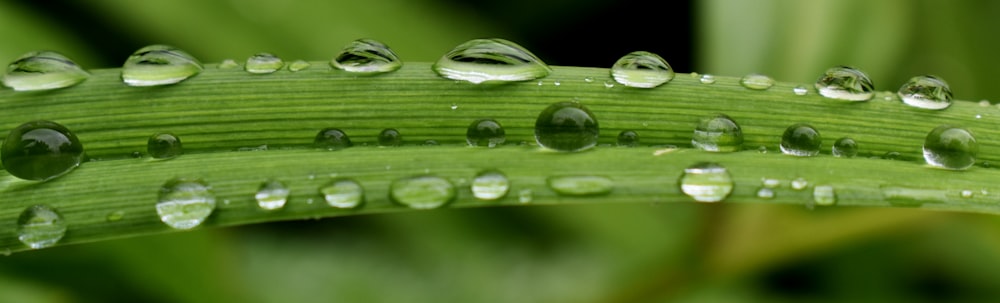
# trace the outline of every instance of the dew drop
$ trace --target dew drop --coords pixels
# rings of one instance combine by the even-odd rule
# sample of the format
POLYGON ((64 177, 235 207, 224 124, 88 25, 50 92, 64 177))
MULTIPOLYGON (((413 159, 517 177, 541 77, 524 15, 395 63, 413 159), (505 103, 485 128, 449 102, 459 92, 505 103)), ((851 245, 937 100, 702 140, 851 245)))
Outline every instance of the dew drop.
POLYGON ((483 200, 495 200, 500 199, 507 195, 510 188, 510 180, 502 173, 495 170, 488 170, 478 173, 473 179, 471 185, 471 190, 475 198, 483 200))
POLYGON ((585 82, 590 83, 594 81, 594 78, 592 77, 585 77, 584 80, 585 82))
POLYGON ((699 202, 718 202, 723 201, 732 192, 734 185, 732 178, 726 168, 716 163, 708 162, 701 162, 686 168, 680 179, 680 187, 682 192, 699 202))
POLYGON ((814 156, 819 153, 821 145, 821 137, 818 131, 810 125, 802 123, 798 123, 788 127, 782 136, 782 140, 780 146, 782 153, 795 156, 814 156))
POLYGON ((216 206, 216 199, 209 185, 200 179, 175 178, 168 181, 160 188, 156 210, 162 222, 174 229, 186 230, 199 226, 214 210, 216 206))
POLYGON ((423 146, 438 146, 440 145, 437 141, 432 139, 428 139, 423 142, 423 146))
POLYGON ((792 189, 797 190, 802 190, 809 186, 809 182, 805 179, 800 177, 800 178, 793 179, 790 184, 792 189))
POLYGON ((836 66, 829 69, 817 79, 815 86, 820 95, 828 98, 849 101, 866 101, 871 99, 874 95, 874 85, 867 75, 863 72, 857 69, 846 66, 836 66))
POLYGON ((346 46, 330 61, 330 65, 335 68, 354 73, 373 74, 385 73, 395 71, 402 67, 402 63, 397 56, 388 46, 378 41, 370 39, 360 39, 351 42, 346 46))
POLYGON ((551 72, 550 68, 536 56, 522 47, 512 42, 501 39, 474 39, 459 45, 439 59, 432 67, 437 74, 448 79, 466 81, 476 84, 494 82, 507 82, 531 80, 545 77, 551 72))
POLYGON ((382 130, 378 136, 377 139, 379 146, 398 146, 402 145, 402 139, 401 135, 398 130, 392 128, 388 128, 382 130))
POLYGON ((225 59, 219 63, 218 68, 219 69, 227 70, 228 69, 234 69, 239 67, 239 65, 235 60, 231 59, 225 59))
POLYGON ((133 86, 158 86, 178 83, 198 74, 203 68, 200 62, 189 54, 172 46, 160 45, 152 45, 140 49, 128 57, 121 70, 121 78, 126 85, 133 86))
POLYGON ((617 146, 624 147, 635 147, 639 145, 639 135, 635 131, 629 130, 625 130, 620 132, 617 138, 617 146))
POLYGON ((762 179, 762 185, 766 188, 776 188, 780 186, 781 182, 781 181, 777 179, 763 178, 762 179))
POLYGON ((558 151, 567 152, 581 151, 592 148, 596 145, 599 135, 599 127, 595 116, 583 105, 577 102, 558 102, 549 106, 540 113, 535 124, 535 139, 540 146, 558 151))
POLYGON ((452 103, 450 107, 453 110, 457 110, 459 106, 456 103, 452 103))
POLYGON ((106 220, 109 222, 116 222, 121 220, 125 217, 126 213, 125 211, 121 210, 117 210, 111 212, 106 215, 106 220))
POLYGON ((269 74, 281 69, 285 65, 282 59, 272 53, 260 52, 248 58, 244 67, 245 71, 254 74, 269 74))
POLYGON ((669 82, 675 77, 675 73, 668 63, 664 59, 658 55, 653 53, 642 51, 636 51, 625 55, 615 62, 610 71, 611 77, 617 82, 629 87, 646 88, 653 88, 669 82))
POLYGON ((0 148, 0 160, 7 171, 12 175, 21 179, 41 181, 48 180, 64 175, 79 166, 83 159, 84 149, 77 137, 66 127, 51 121, 38 120, 23 124, 11 130, 0 148))
POLYGON ((525 188, 527 189, 522 189, 519 191, 519 195, 518 199, 519 203, 524 204, 528 204, 532 202, 533 202, 533 191, 530 189, 525 188))
POLYGON ((353 146, 352 142, 347 134, 338 128, 325 128, 317 133, 313 142, 315 147, 330 150, 339 150, 353 146))
POLYGON ((701 76, 699 80, 701 84, 714 84, 716 81, 716 79, 714 75, 709 74, 705 74, 701 76))
POLYGON ((941 110, 949 107, 952 103, 952 93, 948 84, 943 80, 935 76, 929 75, 913 77, 898 90, 898 95, 904 103, 913 107, 932 110, 941 110))
POLYGON ((147 152, 152 158, 159 159, 170 159, 181 155, 183 151, 182 143, 178 137, 170 133, 157 133, 150 136, 147 143, 147 152))
POLYGON ((309 62, 302 60, 295 60, 288 65, 288 70, 291 72, 296 72, 307 69, 308 68, 312 66, 309 62))
POLYGON ((833 156, 837 157, 852 158, 856 156, 858 152, 858 146, 855 140, 849 137, 842 137, 837 140, 834 144, 832 148, 832 152, 833 156))
POLYGON ((561 84, 561 82, 559 81, 553 81, 553 85, 556 86, 560 86, 561 84))
POLYGON ((600 176, 559 176, 547 178, 547 183, 549 187, 558 194, 568 196, 592 196, 609 194, 614 189, 614 184, 612 180, 606 177, 600 176))
POLYGON ((740 83, 743 86, 749 89, 758 90, 765 90, 769 88, 774 85, 775 81, 768 76, 761 74, 749 74, 741 78, 740 83))
POLYGON ((493 148, 502 144, 505 142, 505 130, 500 124, 500 123, 493 119, 480 119, 471 123, 468 128, 466 134, 466 141, 471 146, 488 146, 489 148, 493 148))
POLYGON ((835 190, 832 186, 826 185, 818 185, 813 188, 813 195, 814 201, 816 205, 825 206, 830 206, 836 203, 836 197, 835 190))
POLYGON ((73 61, 59 53, 48 51, 36 51, 25 54, 8 65, 6 72, 3 76, 3 84, 17 91, 28 91, 49 90, 69 87, 81 83, 91 75, 73 61))
POLYGON ((991 104, 989 100, 987 100, 983 99, 985 100, 980 100, 978 103, 979 106, 984 107, 989 107, 991 104))
POLYGON ((324 200, 332 207, 344 209, 359 208, 364 202, 364 189, 358 182, 347 178, 339 178, 331 181, 319 189, 320 193, 324 196, 324 200))
POLYGON ((612 88, 616 85, 613 82, 609 81, 605 81, 604 83, 604 87, 608 89, 612 88))
POLYGON ((969 190, 963 190, 960 192, 960 196, 963 198, 972 198, 974 195, 973 191, 969 190))
POLYGON ((272 179, 262 182, 254 196, 258 206, 262 209, 267 210, 276 210, 284 207, 290 194, 290 189, 281 181, 274 179, 272 179))
POLYGON ((694 130, 692 141, 692 145, 704 151, 717 152, 732 152, 741 150, 743 142, 743 136, 741 128, 735 121, 725 114, 718 114, 713 116, 700 119, 699 123, 694 130))
POLYGON ((440 177, 429 175, 423 175, 398 179, 392 182, 389 189, 390 199, 396 203, 414 209, 430 209, 439 208, 449 203, 455 199, 456 195, 456 190, 452 183, 447 180, 440 177))
POLYGON ((979 145, 971 132, 965 129, 946 125, 942 125, 934 129, 927 135, 923 148, 923 155, 927 163, 934 167, 956 170, 964 170, 974 165, 979 145))
POLYGON ((774 198, 775 194, 774 190, 770 188, 761 188, 756 192, 756 196, 759 198, 766 199, 770 199, 774 198))
POLYGON ((67 224, 62 216, 56 209, 46 205, 34 205, 26 208, 19 216, 17 220, 17 231, 18 239, 24 244, 33 249, 37 249, 55 245, 65 234, 67 228, 67 224))
POLYGON ((808 93, 808 89, 804 86, 802 86, 800 85, 793 88, 793 92, 795 95, 802 96, 806 95, 808 93))

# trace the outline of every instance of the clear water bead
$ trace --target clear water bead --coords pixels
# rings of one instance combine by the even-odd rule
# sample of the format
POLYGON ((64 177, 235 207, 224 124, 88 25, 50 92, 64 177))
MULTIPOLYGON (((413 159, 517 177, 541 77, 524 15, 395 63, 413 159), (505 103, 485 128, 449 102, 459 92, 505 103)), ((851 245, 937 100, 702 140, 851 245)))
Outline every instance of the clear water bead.
POLYGON ((170 133, 156 133, 149 137, 147 144, 147 151, 150 156, 156 159, 168 159, 176 157, 183 153, 182 143, 178 137, 170 133))
POLYGON ((816 205, 825 206, 830 206, 836 203, 836 197, 835 190, 833 186, 827 185, 816 185, 813 189, 813 195, 814 201, 816 205))
POLYGON ((639 135, 635 131, 629 130, 624 130, 617 135, 617 140, 616 145, 622 147, 635 147, 639 145, 639 135))
POLYGON ((800 177, 793 180, 790 183, 791 188, 795 190, 802 190, 806 188, 809 184, 808 180, 805 179, 800 177))
POLYGON ((775 193, 773 189, 769 188, 760 188, 756 193, 756 197, 763 199, 771 199, 775 197, 775 193))
POLYGON ((817 79, 815 86, 820 95, 828 98, 849 101, 866 101, 871 99, 874 95, 874 85, 868 76, 863 72, 855 68, 844 66, 836 66, 829 69, 817 79))
POLYGON ((431 209, 443 207, 454 200, 457 194, 454 185, 447 180, 440 177, 429 175, 424 175, 397 179, 391 183, 389 191, 390 199, 396 203, 414 209, 431 209))
POLYGON ((254 196, 254 197, 257 202, 258 207, 265 210, 276 210, 284 207, 290 194, 290 190, 283 182, 273 179, 262 182, 254 196))
POLYGON ((402 145, 402 139, 401 135, 398 130, 392 128, 388 128, 382 130, 378 136, 377 139, 379 146, 398 146, 402 145))
POLYGON ((507 195, 510 188, 510 180, 502 173, 495 170, 488 170, 481 172, 474 177, 471 184, 471 190, 475 198, 483 200, 495 200, 500 199, 507 195))
POLYGON ((386 45, 378 41, 370 39, 360 39, 351 42, 346 46, 330 61, 330 65, 335 68, 354 73, 374 74, 390 72, 397 70, 402 67, 402 62, 394 52, 386 45))
POLYGON ((23 124, 11 130, 0 148, 0 160, 9 174, 22 179, 40 181, 49 180, 64 175, 79 166, 84 156, 84 149, 82 144, 76 136, 66 127, 51 121, 38 120, 23 124))
POLYGON ((808 94, 808 90, 805 86, 801 86, 801 85, 793 88, 793 92, 795 95, 802 96, 808 94))
POLYGON ((904 103, 910 106, 924 109, 935 110, 941 110, 949 107, 952 103, 952 93, 948 84, 943 80, 935 76, 929 75, 913 77, 898 90, 898 95, 904 103))
POLYGON ((558 151, 571 152, 586 150, 595 146, 599 136, 599 126, 595 116, 583 105, 577 102, 558 102, 549 106, 541 112, 536 120, 534 133, 537 142, 540 146, 558 151))
POLYGON ((855 140, 849 137, 843 137, 836 140, 832 148, 832 155, 836 157, 852 158, 856 156, 858 152, 858 146, 855 140))
POLYGON ((327 128, 318 132, 314 139, 313 143, 315 147, 330 150, 338 150, 354 146, 347 134, 343 131, 337 128, 327 128))
POLYGON ((714 84, 716 81, 716 79, 714 75, 708 74, 703 74, 699 79, 700 83, 705 84, 714 84))
POLYGON ((281 69, 285 65, 283 60, 277 56, 270 53, 262 52, 254 55, 248 58, 244 66, 245 71, 254 74, 269 74, 281 69))
POLYGON ((359 208, 364 202, 364 190, 360 183, 354 180, 346 178, 338 178, 331 181, 318 189, 329 206, 344 209, 359 208))
POLYGON ((467 143, 471 146, 488 146, 489 148, 493 148, 502 144, 505 142, 505 130, 500 124, 500 123, 493 119, 479 119, 471 123, 467 129, 466 136, 467 143))
POLYGON ((612 180, 606 177, 600 176, 556 176, 547 179, 547 184, 552 190, 558 194, 566 196, 592 196, 609 194, 614 188, 614 184, 612 180))
POLYGON ((33 249, 43 248, 55 245, 65 235, 67 228, 67 224, 62 216, 56 209, 46 205, 35 205, 27 207, 18 217, 16 232, 19 240, 27 246, 33 249))
POLYGON ((224 59, 217 65, 218 69, 222 69, 225 70, 230 69, 234 69, 239 67, 239 65, 235 60, 231 59, 224 59))
POLYGON ((81 83, 91 75, 73 61, 59 53, 48 51, 35 51, 23 55, 8 65, 2 80, 4 85, 18 91, 28 91, 49 90, 69 87, 81 83))
POLYGON ((303 60, 296 60, 288 64, 288 70, 291 72, 296 72, 304 70, 309 68, 312 65, 308 62, 303 60))
POLYGON ((611 77, 617 82, 629 87, 646 88, 653 88, 671 81, 675 76, 675 72, 663 58, 656 54, 650 52, 640 51, 636 51, 625 55, 615 62, 610 71, 611 77))
POLYGON ((732 192, 734 185, 733 181, 727 169, 719 164, 710 162, 701 162, 684 169, 684 172, 679 181, 682 192, 699 202, 719 202, 724 200, 732 192))
POLYGON ((775 80, 768 76, 761 74, 749 74, 741 78, 740 83, 743 87, 750 89, 757 90, 765 90, 771 87, 775 84, 775 80))
POLYGON ((934 129, 927 135, 923 147, 923 155, 927 163, 932 166, 940 168, 956 170, 965 170, 975 164, 977 154, 979 149, 979 145, 972 133, 965 129, 946 125, 942 125, 934 129))
POLYGON ((210 187, 200 179, 175 178, 168 181, 160 188, 156 208, 157 213, 163 223, 175 229, 186 230, 199 226, 214 210, 216 206, 216 198, 210 187))
POLYGON ((780 146, 782 153, 795 156, 814 156, 819 154, 822 140, 819 132, 809 124, 799 123, 788 127, 782 136, 782 140, 780 146))
POLYGON ((152 45, 140 49, 128 57, 121 70, 121 77, 124 83, 130 86, 158 86, 178 83, 198 74, 203 68, 201 63, 191 55, 175 47, 163 45, 152 45))
POLYGON ((699 123, 694 130, 693 136, 691 141, 693 146, 705 151, 716 152, 733 152, 741 150, 744 138, 740 127, 735 121, 725 114, 717 114, 717 115, 700 119, 699 123))
POLYGON ((437 74, 448 79, 466 81, 476 84, 494 82, 508 82, 532 80, 545 77, 551 72, 550 68, 536 56, 522 47, 510 41, 502 39, 474 39, 459 45, 439 59, 432 67, 437 74))

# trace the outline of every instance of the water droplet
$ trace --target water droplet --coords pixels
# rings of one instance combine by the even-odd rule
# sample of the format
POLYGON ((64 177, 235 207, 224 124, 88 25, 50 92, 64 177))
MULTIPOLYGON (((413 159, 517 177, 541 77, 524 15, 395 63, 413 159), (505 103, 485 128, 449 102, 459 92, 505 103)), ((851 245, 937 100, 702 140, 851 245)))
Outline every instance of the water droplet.
POLYGON ((270 179, 261 184, 254 196, 257 203, 260 208, 266 210, 276 210, 284 207, 290 194, 290 189, 282 182, 274 179, 270 179))
POLYGON ((802 190, 809 186, 809 182, 805 179, 800 177, 800 178, 793 179, 790 184, 792 189, 797 190, 802 190))
POLYGON ((594 78, 592 77, 585 77, 584 80, 585 82, 590 83, 594 81, 594 78))
POLYGON ((282 59, 271 53, 262 52, 254 55, 248 58, 244 67, 245 71, 255 74, 269 74, 281 69, 285 65, 282 59))
POLYGON ((106 215, 106 220, 109 222, 116 222, 122 220, 126 214, 126 212, 122 210, 117 210, 111 212, 106 215))
POLYGON ((379 146, 398 146, 402 145, 402 139, 401 135, 398 130, 392 128, 388 128, 382 130, 378 136, 377 140, 379 146))
POLYGON ((899 152, 891 151, 884 153, 881 158, 887 160, 896 160, 900 159, 901 155, 899 152))
POLYGON ((543 86, 544 85, 544 81, 540 80, 537 82, 538 87, 539 86, 543 86))
POLYGON ((297 72, 308 68, 312 65, 308 62, 303 60, 295 60, 288 65, 288 70, 292 72, 297 72))
POLYGON ((467 143, 471 146, 488 146, 489 148, 493 148, 504 143, 505 141, 505 130, 500 124, 500 123, 493 119, 480 119, 471 123, 467 129, 466 138, 467 143))
POLYGON ((234 69, 239 67, 239 65, 235 60, 231 59, 225 59, 219 63, 218 68, 219 69, 224 69, 222 70, 230 69, 234 69))
POLYGON ((531 189, 525 188, 527 189, 521 189, 519 192, 519 203, 523 204, 527 204, 533 202, 533 192, 531 189))
POLYGON ((609 81, 605 81, 604 83, 604 87, 609 89, 614 87, 616 85, 613 82, 609 81))
POLYGON ((620 132, 617 138, 617 145, 623 147, 635 147, 639 145, 639 135, 635 131, 629 130, 625 130, 620 132))
POLYGON ((972 198, 974 194, 973 191, 969 190, 963 190, 960 192, 960 196, 963 198, 972 198))
POLYGON ((874 85, 867 75, 863 72, 855 68, 844 66, 836 66, 829 69, 817 79, 815 86, 820 95, 828 98, 849 101, 866 101, 871 99, 874 95, 874 85))
POLYGON ((923 148, 923 154, 926 161, 931 166, 948 169, 959 170, 963 170, 970 167, 974 164, 979 147, 978 143, 971 132, 965 129, 946 125, 942 125, 934 129, 927 135, 923 148))
POLYGON ((25 54, 8 65, 6 72, 3 76, 3 84, 17 91, 31 91, 56 89, 73 86, 85 80, 91 75, 74 62, 61 54, 50 51, 38 51, 25 54))
POLYGON ((852 158, 856 156, 858 152, 858 146, 855 140, 849 137, 842 137, 835 142, 832 148, 832 152, 833 156, 838 157, 852 158))
POLYGON ((77 137, 68 128, 56 123, 42 120, 38 120, 23 124, 13 129, 4 140, 1 150, 0 158, 5 169, 12 175, 21 179, 41 181, 52 179, 68 173, 77 167, 83 159, 84 149, 77 137))
POLYGON ((348 135, 338 128, 326 128, 318 132, 314 140, 314 147, 330 150, 339 150, 353 146, 353 145, 348 135))
POLYGON ((918 108, 934 110, 941 110, 949 107, 952 103, 952 93, 948 84, 943 80, 935 76, 929 75, 913 77, 898 90, 898 95, 905 104, 918 108))
POLYGON ((552 190, 561 195, 572 196, 590 196, 610 194, 614 187, 613 181, 606 177, 598 176, 559 176, 547 178, 547 184, 552 190))
POLYGON ((178 137, 170 133, 156 133, 149 137, 147 144, 147 152, 152 158, 159 159, 168 159, 176 157, 183 153, 182 143, 178 137))
POLYGON ((979 106, 984 107, 989 107, 991 104, 989 100, 987 100, 983 99, 985 100, 980 100, 978 103, 979 106))
POLYGON ((216 206, 216 200, 214 194, 206 183, 199 179, 174 178, 168 181, 160 188, 158 202, 156 206, 156 210, 162 222, 175 229, 190 229, 198 226, 213 212, 216 206))
POLYGON ((610 71, 612 78, 617 82, 629 87, 646 88, 654 88, 670 81, 675 77, 675 73, 668 63, 664 59, 658 55, 653 53, 642 51, 636 51, 625 55, 615 62, 610 71))
POLYGON ((456 196, 456 191, 452 183, 447 180, 440 177, 428 175, 418 176, 399 179, 392 182, 390 186, 390 198, 394 202, 407 207, 415 209, 432 209, 441 207, 451 202, 456 196))
POLYGON ((701 162, 686 168, 680 179, 680 185, 682 192, 699 202, 719 202, 723 200, 732 192, 734 185, 733 181, 726 168, 716 163, 708 162, 701 162))
POLYGON ((775 81, 768 76, 761 74, 749 74, 741 78, 740 83, 743 86, 749 89, 758 90, 765 90, 769 88, 774 85, 775 81))
POLYGON ((399 69, 403 64, 395 53, 386 45, 378 41, 370 39, 360 39, 351 42, 346 46, 330 61, 330 65, 335 68, 355 73, 374 74, 391 72, 399 69))
POLYGON ((781 181, 777 179, 763 178, 762 179, 762 185, 767 188, 776 188, 780 186, 781 182, 781 181))
POLYGON ((980 114, 978 114, 976 115, 975 116, 976 119, 981 119, 982 117, 982 115, 980 114))
POLYGON ((438 146, 439 144, 436 140, 430 139, 426 140, 423 143, 424 146, 438 146))
POLYGON ((128 57, 121 70, 121 78, 126 85, 133 86, 158 86, 178 83, 198 74, 203 68, 200 62, 188 53, 174 47, 163 45, 152 45, 140 49, 128 57))
POLYGON ((800 85, 793 88, 793 92, 795 95, 802 96, 807 94, 808 93, 808 89, 804 86, 802 86, 800 85))
POLYGON ((553 85, 556 86, 560 86, 561 84, 561 82, 559 81, 553 81, 553 85))
POLYGON ((510 180, 502 173, 495 170, 488 170, 479 173, 474 178, 471 185, 471 189, 474 197, 483 200, 495 200, 500 199, 507 195, 510 188, 510 180))
POLYGON ((821 137, 818 131, 810 125, 802 123, 798 123, 788 127, 782 136, 782 140, 780 146, 782 153, 795 156, 814 156, 819 153, 821 145, 821 137))
POLYGON ((532 53, 515 43, 501 39, 474 39, 459 45, 439 59, 432 67, 437 74, 447 79, 467 81, 476 84, 494 82, 507 82, 532 80, 547 76, 552 71, 549 67, 532 53))
POLYGON ((599 126, 595 117, 585 106, 577 102, 558 102, 549 106, 540 113, 535 124, 535 135, 536 141, 540 146, 558 151, 569 152, 580 151, 592 148, 596 145, 599 135, 599 126))
POLYGON ((332 207, 345 209, 356 208, 360 207, 364 202, 364 190, 360 183, 351 179, 343 178, 339 178, 331 181, 320 188, 320 192, 324 197, 325 201, 332 207))
POLYGON ((699 80, 702 84, 714 84, 716 81, 716 79, 714 75, 709 74, 705 74, 701 76, 699 80))
POLYGON ((20 215, 17 220, 17 234, 20 241, 32 249, 37 249, 47 247, 54 245, 64 236, 67 229, 67 224, 61 214, 54 208, 44 205, 34 205, 25 209, 20 215))
POLYGON ((718 114, 713 116, 700 119, 699 123, 694 130, 692 141, 692 145, 704 151, 717 152, 732 152, 741 150, 743 142, 743 135, 740 126, 732 119, 728 116, 723 114, 718 114))
POLYGON ((456 110, 458 109, 458 105, 454 103, 452 103, 450 107, 452 110, 456 110))
POLYGON ((765 154, 769 151, 768 150, 767 147, 762 145, 757 148, 758 153, 765 154))
POLYGON ((774 198, 775 194, 774 190, 770 188, 761 188, 757 191, 756 196, 759 198, 766 199, 770 199, 774 198))
POLYGON ((832 186, 826 185, 818 185, 813 188, 813 195, 814 201, 816 205, 825 206, 830 206, 836 203, 836 197, 835 190, 832 186))

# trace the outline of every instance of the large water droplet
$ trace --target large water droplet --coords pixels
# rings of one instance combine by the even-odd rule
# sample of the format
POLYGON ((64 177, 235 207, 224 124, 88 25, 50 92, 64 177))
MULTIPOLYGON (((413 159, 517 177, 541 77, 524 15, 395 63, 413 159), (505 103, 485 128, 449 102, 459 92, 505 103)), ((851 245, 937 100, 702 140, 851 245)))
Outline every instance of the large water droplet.
POLYGON ((467 143, 471 146, 487 146, 491 148, 495 147, 505 142, 505 130, 500 124, 500 123, 493 119, 479 119, 470 124, 467 130, 466 137, 467 143))
POLYGON ((850 101, 866 101, 871 99, 874 95, 874 85, 867 75, 863 72, 855 68, 844 66, 836 66, 829 69, 817 79, 815 86, 819 94, 827 98, 850 101))
POLYGON ((65 127, 54 122, 38 120, 23 124, 13 129, 6 137, 1 148, 0 159, 8 172, 12 175, 21 179, 42 181, 56 178, 73 170, 81 163, 84 153, 84 148, 76 136, 65 127))
POLYGON ((196 75, 202 71, 203 67, 199 61, 189 54, 179 49, 164 45, 152 45, 140 49, 128 57, 121 70, 121 77, 124 83, 130 86, 154 86, 174 84, 196 75))
POLYGON ((813 194, 814 201, 816 205, 825 206, 829 206, 835 204, 836 198, 835 190, 833 186, 825 185, 818 185, 814 187, 813 194))
POLYGON ((774 85, 775 81, 768 76, 761 74, 749 74, 741 78, 740 83, 744 87, 755 90, 765 90, 769 88, 774 85))
POLYGON ((931 166, 948 169, 959 170, 963 170, 972 166, 975 162, 979 147, 978 143, 971 132, 965 129, 946 125, 942 125, 934 129, 927 135, 923 148, 923 154, 926 161, 931 166))
POLYGON ((147 144, 147 151, 151 157, 158 159, 168 159, 176 157, 183 153, 182 143, 178 137, 170 133, 158 133, 149 137, 147 144))
POLYGON ((398 179, 392 182, 390 186, 390 198, 394 202, 407 207, 415 209, 432 209, 441 207, 449 203, 455 199, 456 195, 456 190, 452 183, 447 180, 440 177, 428 175, 417 176, 398 179))
POLYGON ((47 247, 54 245, 64 236, 67 229, 67 224, 64 220, 62 215, 54 208, 44 205, 33 205, 25 209, 20 215, 17 220, 17 231, 18 239, 24 244, 33 249, 37 249, 47 247))
POLYGON ((653 53, 642 51, 636 51, 625 55, 615 62, 610 71, 612 78, 617 82, 629 87, 646 88, 651 88, 659 86, 670 81, 675 77, 675 73, 666 61, 658 55, 653 53))
POLYGON ((952 93, 948 84, 943 80, 935 76, 929 75, 913 77, 898 90, 898 95, 905 104, 922 109, 939 110, 949 107, 952 103, 952 93))
POLYGON ((639 135, 635 131, 629 130, 625 130, 620 132, 617 138, 617 145, 623 147, 635 147, 639 145, 639 135))
POLYGON ((262 52, 254 55, 248 58, 244 67, 245 71, 255 74, 269 74, 281 69, 284 65, 283 60, 277 56, 270 53, 262 52))
POLYGON ((515 43, 501 39, 474 39, 459 45, 439 59, 432 68, 436 73, 445 78, 466 81, 476 84, 491 82, 507 82, 532 80, 547 76, 551 70, 548 66, 533 54, 515 43))
POLYGON ((838 157, 852 158, 856 156, 858 152, 858 146, 855 140, 849 137, 842 137, 835 142, 832 148, 832 152, 833 156, 838 157))
POLYGON ((320 192, 324 197, 325 201, 332 207, 347 209, 360 207, 364 202, 364 190, 360 183, 351 179, 344 178, 340 178, 331 181, 320 188, 320 192))
POLYGON ((378 144, 380 146, 398 146, 402 145, 402 138, 400 133, 396 129, 388 128, 381 131, 377 138, 378 144))
POLYGON ((732 192, 734 185, 733 181, 726 168, 716 163, 708 162, 701 162, 686 168, 680 179, 680 186, 683 193, 691 197, 698 202, 718 202, 723 200, 732 192))
POLYGON ((699 123, 694 130, 692 141, 692 145, 702 150, 714 152, 732 152, 741 150, 743 142, 743 135, 740 126, 732 119, 728 116, 723 114, 717 114, 717 115, 700 119, 699 123))
POLYGON ((353 146, 352 142, 347 134, 338 128, 327 128, 318 132, 314 140, 314 146, 318 148, 323 148, 329 150, 337 150, 353 146))
POLYGON ((402 66, 402 62, 394 52, 386 45, 378 41, 370 39, 360 39, 351 42, 329 62, 332 67, 350 72, 358 73, 373 74, 391 72, 397 70, 402 66))
POLYGON ((274 179, 270 179, 262 183, 254 196, 257 203, 260 208, 266 210, 276 210, 284 207, 290 194, 290 189, 282 182, 274 179))
POLYGON ((37 51, 25 54, 9 64, 3 77, 3 84, 17 91, 29 91, 57 89, 75 85, 87 79, 91 75, 74 62, 61 54, 50 51, 37 51))
POLYGON ((474 197, 484 200, 496 200, 506 196, 510 188, 510 180, 502 173, 495 170, 489 170, 478 173, 473 179, 471 185, 471 189, 474 197))
POLYGON ((802 123, 798 123, 788 127, 782 136, 782 140, 780 146, 781 151, 785 154, 797 156, 815 156, 820 152, 821 142, 821 137, 818 131, 810 125, 802 123))
POLYGON ((168 181, 160 188, 156 210, 162 222, 175 229, 190 229, 198 226, 213 212, 216 206, 216 200, 214 194, 206 183, 199 179, 174 178, 168 181))
POLYGON ((535 123, 535 136, 537 143, 543 147, 559 151, 569 152, 585 150, 595 146, 599 136, 599 127, 595 116, 584 106, 577 102, 559 102, 549 106, 540 113, 535 123))
POLYGON ((550 188, 558 194, 569 196, 592 196, 609 194, 614 188, 614 184, 612 180, 606 177, 600 176, 559 176, 547 178, 547 183, 550 188))

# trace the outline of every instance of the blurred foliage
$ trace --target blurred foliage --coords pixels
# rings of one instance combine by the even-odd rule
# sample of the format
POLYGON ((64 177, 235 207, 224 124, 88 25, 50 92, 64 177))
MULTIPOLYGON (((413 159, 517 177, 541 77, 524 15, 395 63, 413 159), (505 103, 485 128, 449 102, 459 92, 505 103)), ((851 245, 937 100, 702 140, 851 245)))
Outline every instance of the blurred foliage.
MULTIPOLYGON (((280 223, 162 235, 48 249, 0 258, 0 302, 576 302, 991 301, 999 295, 1000 263, 992 261, 1000 254, 1000 219, 990 216, 925 212, 905 209, 808 209, 765 205, 635 204, 445 210, 280 223)), ((609 53, 625 53, 621 49, 640 48, 657 52, 694 47, 694 58, 666 56, 677 69, 694 64, 696 71, 728 75, 762 72, 781 80, 811 83, 824 68, 842 63, 867 70, 880 90, 894 90, 912 75, 934 73, 950 81, 958 99, 988 99, 999 94, 991 71, 999 45, 988 38, 997 27, 1000 4, 988 1, 757 1, 715 0, 696 3, 693 28, 683 22, 687 10, 655 13, 649 3, 597 1, 513 2, 483 1, 466 3, 446 0, 304 1, 235 0, 227 1, 97 1, 83 2, 0 3, 0 56, 11 60, 31 50, 58 50, 89 68, 117 66, 132 51, 152 42, 176 45, 208 63, 231 57, 240 60, 258 51, 270 51, 288 59, 325 59, 351 40, 368 36, 389 43, 405 61, 431 61, 457 43, 476 37, 532 38, 526 45, 550 62, 607 67, 608 57, 595 55, 590 63, 552 58, 561 51, 556 44, 569 44, 587 55, 590 44, 614 44, 609 53), (547 38, 574 31, 594 38, 576 44, 547 38), (597 31, 592 28, 619 30, 626 39, 597 31)))

